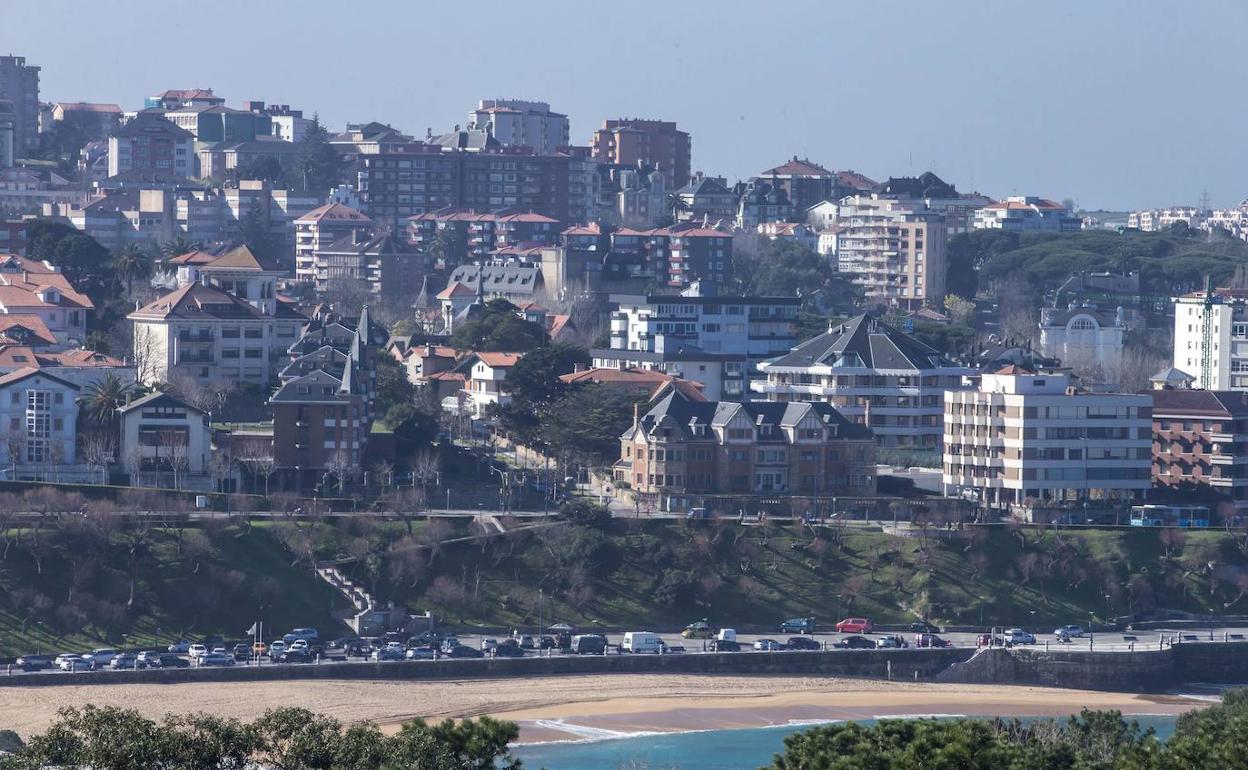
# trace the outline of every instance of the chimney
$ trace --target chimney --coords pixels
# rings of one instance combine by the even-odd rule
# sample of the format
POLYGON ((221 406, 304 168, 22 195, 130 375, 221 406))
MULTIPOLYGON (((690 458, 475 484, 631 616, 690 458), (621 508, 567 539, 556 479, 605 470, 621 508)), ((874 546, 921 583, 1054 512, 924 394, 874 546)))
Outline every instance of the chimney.
POLYGON ((640 413, 639 414, 640 404, 638 403, 634 403, 633 408, 633 427, 635 428, 639 425, 640 413))

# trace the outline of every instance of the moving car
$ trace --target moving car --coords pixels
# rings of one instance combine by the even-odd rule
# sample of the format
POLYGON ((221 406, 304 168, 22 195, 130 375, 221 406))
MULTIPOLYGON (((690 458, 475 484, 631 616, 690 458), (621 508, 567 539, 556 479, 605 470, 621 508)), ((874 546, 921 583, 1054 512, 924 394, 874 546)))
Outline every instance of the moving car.
POLYGON ((815 631, 815 617, 804 617, 802 618, 792 618, 784 621, 780 627, 780 632, 788 634, 813 634, 815 631))
POLYGON ((877 645, 873 641, 862 636, 847 636, 836 642, 834 646, 843 649, 875 649, 877 645))
POLYGON ((450 650, 447 654, 449 658, 482 658, 483 654, 480 650, 464 645, 458 645, 450 650))
POLYGON ((757 651, 780 651, 785 649, 785 645, 774 639, 766 638, 754 641, 753 649, 757 651))
POLYGON ((137 669, 137 656, 132 653, 121 653, 116 655, 108 662, 108 668, 116 670, 137 669))
POLYGON ((94 664, 97 668, 101 668, 107 665, 119 654, 118 650, 111 648, 96 648, 93 651, 82 656, 86 660, 88 664, 94 664))
POLYGON ((232 656, 222 653, 213 652, 200 656, 198 660, 198 665, 202 667, 221 667, 234 665, 234 660, 232 656))
POLYGON ((188 650, 188 655, 192 658, 199 658, 209 654, 210 652, 209 648, 203 644, 191 644, 188 650))
POLYGON ((915 648, 943 648, 952 646, 949 641, 930 633, 921 633, 915 635, 914 644, 915 648))
POLYGON ((409 647, 404 653, 404 657, 409 660, 432 660, 436 658, 437 654, 435 648, 428 646, 409 647))
POLYGON ((686 639, 711 639, 715 637, 715 631, 706 621, 700 621, 689 624, 682 632, 681 636, 686 639))
POLYGON ((914 633, 925 634, 934 634, 940 631, 938 627, 926 621, 921 620, 910 623, 909 630, 914 633))
POLYGON ((837 623, 835 628, 838 633, 867 634, 871 633, 873 626, 872 620, 866 618, 846 618, 837 623))
POLYGON ((740 643, 734 639, 718 638, 711 641, 709 648, 712 652, 739 652, 741 648, 740 643))
POLYGON ((908 647, 908 644, 902 636, 898 635, 886 635, 877 640, 876 647, 883 649, 896 649, 908 647))
POLYGON ((580 634, 572 637, 571 641, 570 652, 577 655, 589 654, 600 655, 605 654, 607 646, 607 639, 601 635, 593 634, 580 634))
POLYGON ((822 650, 822 644, 817 640, 807 636, 790 637, 787 641, 787 648, 791 650, 822 650))
POLYGON ((1060 636, 1064 635, 1073 638, 1080 638, 1084 636, 1084 630, 1079 625, 1065 625, 1054 630, 1054 636, 1060 636))
POLYGON ((497 646, 494 651, 494 656, 501 658, 519 658, 524 657, 524 651, 519 645, 506 642, 497 646))
POLYGON ((90 662, 80 655, 76 654, 64 654, 57 657, 57 666, 63 671, 71 672, 90 669, 90 662))
POLYGON ((400 647, 394 647, 387 646, 374 649, 370 658, 375 661, 390 661, 403 660, 405 656, 405 651, 400 647))
POLYGON ((153 654, 146 658, 140 661, 140 668, 161 668, 163 669, 186 668, 191 665, 189 660, 174 654, 168 653, 162 653, 158 654, 153 654))
POLYGON ((189 640, 183 639, 167 646, 167 652, 178 654, 188 654, 191 643, 189 640))
POLYGON ((532 636, 528 635, 518 635, 511 638, 517 645, 523 649, 534 649, 536 645, 532 636))
POLYGON ((1014 645, 1032 645, 1036 644, 1036 639, 1034 635, 1020 628, 1009 629, 1005 633, 1005 640, 1007 644, 1014 645))

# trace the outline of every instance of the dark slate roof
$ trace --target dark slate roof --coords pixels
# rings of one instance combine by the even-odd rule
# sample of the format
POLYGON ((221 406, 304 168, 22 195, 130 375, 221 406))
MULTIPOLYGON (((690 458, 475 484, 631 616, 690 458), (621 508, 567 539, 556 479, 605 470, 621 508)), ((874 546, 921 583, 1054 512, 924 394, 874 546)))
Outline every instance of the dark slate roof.
POLYGON ((920 370, 958 366, 931 347, 881 321, 869 312, 849 320, 816 337, 799 344, 788 353, 759 365, 764 368, 805 368, 815 366, 840 367, 886 370, 920 370))
POLYGON ((351 397, 350 391, 344 392, 344 381, 323 370, 317 370, 291 380, 280 387, 270 399, 270 403, 320 403, 349 401, 351 397))
POLYGON ((484 286, 487 293, 533 293, 541 280, 541 268, 535 266, 505 265, 488 265, 483 267, 476 265, 462 265, 454 269, 448 283, 452 283, 457 281, 475 289, 478 275, 484 272, 484 286))
MULTIPOLYGON (((648 434, 665 427, 673 429, 686 439, 694 437, 693 425, 700 424, 710 428, 726 425, 740 413, 744 413, 753 425, 792 426, 814 413, 822 422, 837 425, 837 437, 867 440, 873 435, 866 427, 850 422, 827 402, 773 402, 769 401, 717 402, 693 400, 678 390, 672 390, 652 407, 640 420, 640 428, 648 434)), ((632 437, 634 428, 630 427, 624 437, 632 437)))
POLYGON ((388 230, 379 235, 372 235, 368 234, 367 228, 360 228, 360 238, 353 232, 336 240, 327 247, 319 249, 320 253, 367 255, 414 254, 414 250, 401 239, 395 238, 388 230))
POLYGON ((677 190, 677 194, 694 195, 731 195, 732 193, 726 186, 715 179, 707 177, 703 177, 677 190))
POLYGON ((1180 389, 1153 391, 1153 416, 1172 414, 1232 418, 1241 418, 1248 417, 1248 392, 1230 391, 1215 391, 1180 389))
POLYGON ((164 133, 181 140, 189 140, 193 138, 192 134, 165 118, 162 112, 158 110, 146 110, 137 113, 135 117, 114 131, 113 136, 125 138, 147 135, 154 133, 164 133))
POLYGON ((890 177, 888 181, 876 186, 873 191, 883 196, 894 197, 927 198, 957 198, 958 194, 954 186, 945 182, 929 170, 917 177, 890 177))
POLYGON ((118 408, 118 412, 125 413, 150 404, 171 404, 201 414, 207 414, 204 410, 188 403, 169 393, 156 391, 130 402, 118 408))

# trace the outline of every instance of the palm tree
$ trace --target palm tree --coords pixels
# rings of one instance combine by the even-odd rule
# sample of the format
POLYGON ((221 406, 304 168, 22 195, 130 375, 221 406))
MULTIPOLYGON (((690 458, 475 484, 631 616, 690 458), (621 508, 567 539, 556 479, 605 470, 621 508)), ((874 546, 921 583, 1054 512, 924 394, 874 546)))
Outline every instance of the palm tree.
POLYGON ((144 280, 150 278, 154 271, 154 261, 149 253, 141 247, 135 244, 128 244, 114 255, 112 265, 117 274, 125 279, 128 298, 132 293, 132 285, 134 280, 144 280))
POLYGON ((78 398, 78 403, 89 420, 99 425, 109 425, 116 417, 116 410, 127 403, 136 392, 135 386, 122 380, 119 376, 113 373, 108 373, 103 378, 89 383, 84 387, 78 398))
POLYGON ((681 214, 687 212, 691 211, 691 207, 681 194, 673 192, 668 195, 668 203, 670 207, 673 222, 679 221, 681 214))
POLYGON ((160 246, 160 251, 161 257, 166 259, 178 256, 192 250, 196 247, 183 237, 179 235, 172 239, 162 242, 160 246))

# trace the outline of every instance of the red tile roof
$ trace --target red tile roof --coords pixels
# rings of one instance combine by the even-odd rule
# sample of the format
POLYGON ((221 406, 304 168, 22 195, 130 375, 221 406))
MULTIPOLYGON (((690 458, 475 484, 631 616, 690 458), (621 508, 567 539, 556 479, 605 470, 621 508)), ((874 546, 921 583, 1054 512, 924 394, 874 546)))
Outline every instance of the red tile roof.
POLYGON ((1033 209, 1052 210, 1063 210, 1067 207, 1053 201, 1045 199, 1037 199, 1030 202, 1016 201, 999 201, 985 206, 986 209, 1003 210, 1029 210, 1033 209))
POLYGON ((805 159, 801 160, 795 157, 781 165, 760 173, 761 177, 776 176, 798 176, 831 177, 833 173, 818 164, 805 159))
POLYGON ((455 297, 475 296, 476 291, 460 281, 456 281, 436 295, 436 299, 443 300, 455 297))
POLYGON ((294 221, 308 223, 313 222, 318 223, 326 220, 336 222, 347 222, 365 224, 373 222, 368 216, 355 209, 340 203, 328 203, 305 214, 294 221))
POLYGON ((513 366, 523 357, 524 353, 498 352, 480 352, 474 354, 480 361, 488 366, 493 367, 507 368, 513 366))

